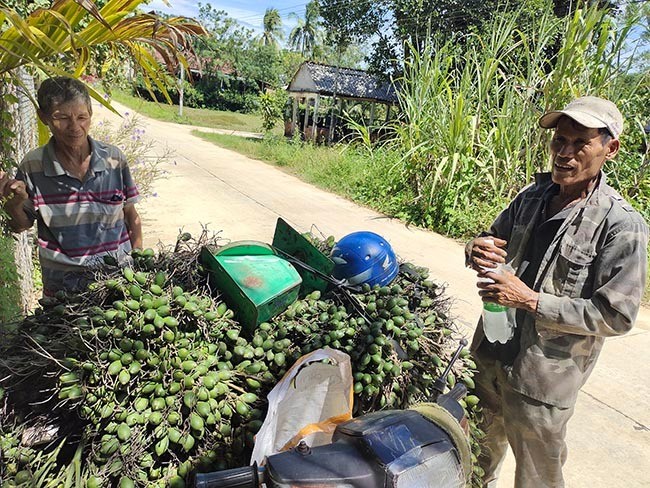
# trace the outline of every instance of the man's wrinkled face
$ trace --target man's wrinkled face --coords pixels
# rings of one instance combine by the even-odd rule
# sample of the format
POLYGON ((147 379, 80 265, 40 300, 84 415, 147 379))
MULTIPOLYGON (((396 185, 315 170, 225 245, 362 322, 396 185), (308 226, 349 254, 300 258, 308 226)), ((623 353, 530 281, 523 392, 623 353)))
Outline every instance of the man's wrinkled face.
POLYGON ((618 151, 619 141, 601 134, 598 129, 585 127, 566 117, 562 117, 558 122, 550 147, 552 155, 552 180, 564 190, 571 192, 579 192, 586 189, 590 183, 596 178, 605 161, 614 157, 618 151))
POLYGON ((47 124, 51 131, 53 136, 57 143, 72 148, 81 146, 86 143, 91 122, 91 113, 87 104, 83 101, 79 100, 63 103, 55 106, 51 114, 47 115, 41 114, 41 120, 47 124))

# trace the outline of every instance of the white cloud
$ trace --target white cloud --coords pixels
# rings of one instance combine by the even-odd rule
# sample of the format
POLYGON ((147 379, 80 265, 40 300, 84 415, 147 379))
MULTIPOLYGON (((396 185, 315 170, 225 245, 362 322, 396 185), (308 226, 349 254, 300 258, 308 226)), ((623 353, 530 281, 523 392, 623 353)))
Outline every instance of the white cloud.
MULTIPOLYGON (((264 13, 244 6, 240 6, 240 2, 203 2, 212 5, 213 9, 226 11, 228 15, 244 24, 252 27, 261 26, 264 13)), ((154 0, 148 4, 142 6, 146 10, 154 10, 169 14, 191 17, 198 17, 198 2, 195 0, 168 0, 171 7, 167 6, 163 0, 154 0)))
POLYGON ((162 0, 154 0, 146 5, 142 5, 143 9, 148 11, 153 10, 168 14, 195 18, 198 17, 198 3, 194 0, 173 0, 169 1, 171 7, 167 6, 162 0))

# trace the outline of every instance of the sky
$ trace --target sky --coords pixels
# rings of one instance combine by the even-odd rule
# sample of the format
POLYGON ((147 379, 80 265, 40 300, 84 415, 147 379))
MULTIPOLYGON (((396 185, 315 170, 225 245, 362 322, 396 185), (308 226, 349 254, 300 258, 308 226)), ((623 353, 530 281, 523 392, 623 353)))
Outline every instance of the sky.
POLYGON ((262 23, 264 14, 267 8, 275 8, 279 11, 285 30, 295 26, 295 21, 288 17, 293 12, 300 17, 304 17, 305 6, 309 0, 211 0, 168 0, 172 8, 166 6, 163 0, 154 0, 147 5, 146 9, 182 16, 193 17, 198 17, 198 3, 211 4, 214 9, 226 11, 228 15, 247 27, 258 31, 262 31, 262 23))

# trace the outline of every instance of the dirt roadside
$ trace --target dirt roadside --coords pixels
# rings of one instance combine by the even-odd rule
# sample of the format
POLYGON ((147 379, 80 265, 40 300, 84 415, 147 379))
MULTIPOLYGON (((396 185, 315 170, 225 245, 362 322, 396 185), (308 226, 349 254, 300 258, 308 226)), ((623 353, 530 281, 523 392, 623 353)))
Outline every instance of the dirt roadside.
MULTIPOLYGON (((474 274, 463 267, 463 247, 458 243, 434 233, 411 227, 307 184, 267 164, 215 146, 191 135, 192 127, 156 121, 142 117, 146 137, 155 141, 158 149, 168 146, 176 151, 175 159, 164 166, 169 175, 155 184, 156 197, 147 198, 138 207, 142 214, 146 246, 153 246, 158 242, 172 244, 181 228, 194 234, 200 232, 202 223, 229 240, 250 239, 271 242, 277 217, 282 217, 301 232, 316 229, 324 234, 339 237, 357 230, 371 230, 387 238, 401 258, 429 268, 434 279, 447 285, 447 293, 454 298, 453 311, 460 325, 470 336, 482 306, 476 293, 474 274)), ((608 340, 592 376, 580 394, 567 437, 569 455, 565 470, 567 486, 574 488, 619 488, 650 487, 650 411, 647 400, 650 396, 650 367, 644 353, 650 349, 650 311, 644 307, 634 329, 625 336, 608 340)), ((511 455, 506 460, 498 488, 513 487, 514 462, 511 455)), ((116 124, 116 117, 101 106, 94 104, 94 122, 106 119, 116 124)), ((116 104, 116 108, 123 113, 126 109, 116 104)))

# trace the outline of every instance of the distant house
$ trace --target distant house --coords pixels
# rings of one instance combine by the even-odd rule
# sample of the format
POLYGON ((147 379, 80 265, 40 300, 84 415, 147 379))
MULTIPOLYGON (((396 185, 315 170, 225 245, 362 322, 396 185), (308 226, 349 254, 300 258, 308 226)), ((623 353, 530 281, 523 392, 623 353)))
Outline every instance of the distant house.
POLYGON ((302 131, 307 139, 312 138, 313 140, 325 138, 330 142, 336 123, 336 115, 329 117, 329 123, 319 124, 319 108, 321 97, 332 97, 337 101, 332 105, 340 107, 343 102, 372 102, 369 126, 373 124, 375 104, 382 104, 386 106, 386 120, 390 115, 390 108, 398 102, 397 92, 394 85, 389 82, 382 82, 376 77, 362 70, 331 66, 307 61, 300 66, 287 88, 293 103, 291 120, 285 125, 285 135, 292 135, 298 123, 298 108, 300 100, 303 99, 307 108, 303 116, 302 131))

